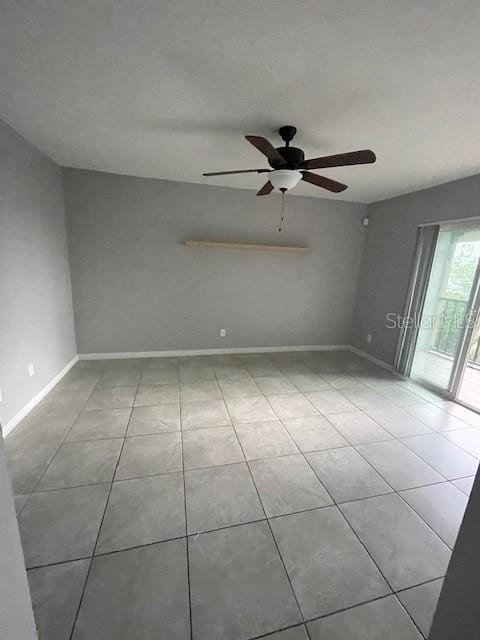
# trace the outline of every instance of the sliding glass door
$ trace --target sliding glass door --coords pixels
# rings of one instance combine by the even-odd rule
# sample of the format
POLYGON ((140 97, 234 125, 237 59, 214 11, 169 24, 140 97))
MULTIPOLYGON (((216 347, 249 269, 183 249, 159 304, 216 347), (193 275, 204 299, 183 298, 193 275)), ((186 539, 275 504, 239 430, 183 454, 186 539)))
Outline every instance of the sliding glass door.
POLYGON ((463 404, 480 412, 480 316, 479 312, 480 304, 480 287, 477 293, 477 298, 473 309, 471 327, 468 329, 469 337, 466 341, 466 351, 465 363, 460 372, 455 393, 455 397, 463 404))
POLYGON ((455 397, 459 391, 467 362, 478 357, 480 352, 479 340, 472 342, 479 333, 475 326, 480 270, 480 222, 475 226, 463 224, 437 227, 435 233, 430 233, 430 240, 420 248, 418 260, 426 266, 421 272, 415 275, 412 287, 412 305, 416 310, 415 317, 411 319, 408 332, 404 337, 403 372, 415 379, 455 397))

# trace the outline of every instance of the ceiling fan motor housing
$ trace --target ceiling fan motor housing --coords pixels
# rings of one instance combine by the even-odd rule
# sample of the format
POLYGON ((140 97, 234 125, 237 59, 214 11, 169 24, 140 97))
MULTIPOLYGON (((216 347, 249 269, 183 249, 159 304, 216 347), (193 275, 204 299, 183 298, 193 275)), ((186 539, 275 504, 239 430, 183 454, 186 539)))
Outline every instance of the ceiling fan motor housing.
POLYGON ((302 149, 288 146, 287 146, 277 148, 277 150, 285 160, 285 163, 275 159, 271 160, 269 159, 268 161, 271 167, 275 169, 285 168, 286 169, 295 169, 299 168, 305 157, 302 149))

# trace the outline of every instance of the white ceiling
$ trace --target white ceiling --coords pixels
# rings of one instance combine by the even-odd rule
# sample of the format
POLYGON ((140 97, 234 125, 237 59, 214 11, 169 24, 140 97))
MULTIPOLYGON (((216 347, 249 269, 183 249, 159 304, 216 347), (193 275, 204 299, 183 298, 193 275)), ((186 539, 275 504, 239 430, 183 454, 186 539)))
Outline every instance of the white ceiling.
MULTIPOLYGON (((159 178, 257 189, 265 182, 260 174, 203 178, 202 172, 267 166, 260 154, 242 138, 244 134, 265 135, 277 146, 281 144, 275 132, 281 124, 295 124, 300 131, 295 141, 309 157, 372 147, 378 159, 375 165, 323 170, 323 174, 350 184, 340 199, 369 202, 480 172, 480 73, 480 2, 474 0, 171 0, 2 0, 0 7, 0 117, 62 165, 159 178)), ((294 192, 313 196, 332 197, 330 193, 303 183, 294 192)))

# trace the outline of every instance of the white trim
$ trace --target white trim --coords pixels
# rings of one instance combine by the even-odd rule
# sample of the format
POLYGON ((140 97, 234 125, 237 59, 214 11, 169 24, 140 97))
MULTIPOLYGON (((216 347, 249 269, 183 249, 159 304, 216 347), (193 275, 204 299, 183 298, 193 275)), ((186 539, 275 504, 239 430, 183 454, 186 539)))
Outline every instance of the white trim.
POLYGON ((234 348, 202 349, 154 351, 137 352, 95 353, 79 354, 79 360, 86 360, 117 359, 140 358, 167 357, 178 357, 202 355, 238 354, 243 353, 265 353, 278 352, 301 351, 320 351, 351 350, 350 345, 342 344, 344 345, 316 345, 294 346, 256 347, 234 348))
POLYGON ((72 360, 53 377, 48 384, 43 387, 19 412, 4 425, 2 429, 3 433, 3 437, 6 437, 29 412, 52 390, 76 363, 79 359, 78 354, 72 358, 72 360))
POLYGON ((384 361, 373 356, 353 346, 349 346, 349 350, 355 354, 368 360, 380 367, 390 371, 394 372, 393 366, 384 361))

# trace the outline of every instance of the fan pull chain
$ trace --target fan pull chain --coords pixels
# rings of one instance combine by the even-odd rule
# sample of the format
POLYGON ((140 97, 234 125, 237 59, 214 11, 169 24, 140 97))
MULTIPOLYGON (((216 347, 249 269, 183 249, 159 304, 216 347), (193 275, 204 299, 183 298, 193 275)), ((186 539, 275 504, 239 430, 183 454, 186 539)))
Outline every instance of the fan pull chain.
POLYGON ((279 224, 278 232, 282 231, 285 215, 286 198, 286 194, 285 191, 282 191, 281 213, 280 226, 279 224))

